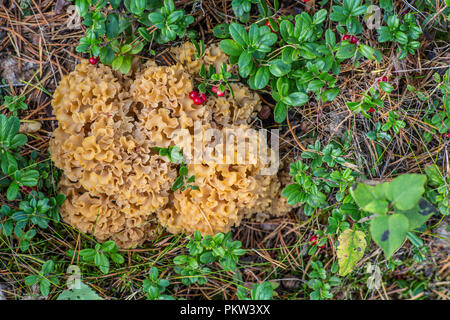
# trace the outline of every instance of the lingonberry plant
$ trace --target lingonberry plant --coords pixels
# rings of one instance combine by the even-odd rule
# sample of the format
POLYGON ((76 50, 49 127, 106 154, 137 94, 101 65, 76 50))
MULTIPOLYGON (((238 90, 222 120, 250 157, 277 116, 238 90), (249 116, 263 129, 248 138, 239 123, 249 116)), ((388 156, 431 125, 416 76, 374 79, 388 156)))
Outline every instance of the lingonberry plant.
POLYGON ((101 244, 96 243, 94 249, 90 248, 83 249, 76 253, 73 249, 69 249, 66 253, 69 257, 76 259, 79 254, 83 261, 89 264, 93 264, 97 266, 103 274, 107 274, 110 269, 110 259, 117 265, 123 264, 124 260, 123 256, 119 253, 119 249, 116 244, 113 240, 109 240, 101 244))
MULTIPOLYGON (((195 182, 195 175, 189 176, 188 173, 188 169, 185 163, 184 157, 182 153, 180 148, 176 146, 171 146, 167 148, 154 147, 154 150, 158 152, 162 156, 167 156, 170 162, 180 165, 178 172, 179 174, 172 186, 171 190, 175 191, 181 188, 181 191, 185 191, 189 188, 193 190, 198 190, 198 186, 189 183, 195 182)), ((195 103, 195 99, 200 99, 201 103, 203 103, 203 101, 207 97, 201 98, 197 92, 193 91, 191 94, 195 103)))
MULTIPOLYGON (((249 21, 250 17, 250 13, 252 6, 252 4, 256 4, 258 9, 259 15, 263 17, 266 17, 271 14, 271 10, 269 9, 265 0, 232 0, 232 8, 236 17, 240 18, 240 22, 245 23, 249 21)), ((278 6, 278 0, 273 1, 276 9, 278 6)))
POLYGON ((131 68, 132 56, 142 51, 145 45, 155 42, 162 44, 174 40, 178 37, 183 37, 188 26, 193 23, 194 18, 181 10, 176 10, 173 0, 93 0, 75 0, 75 5, 78 13, 83 19, 83 25, 87 27, 85 36, 80 39, 80 44, 76 47, 77 52, 89 54, 89 62, 94 65, 100 62, 107 65, 111 65, 114 70, 119 70, 126 75, 131 68))
POLYGON ((450 187, 449 189, 450 182, 448 177, 445 177, 443 173, 436 164, 432 164, 425 167, 425 173, 427 177, 427 184, 425 196, 428 200, 436 206, 441 215, 445 216, 450 214, 450 187))
POLYGON ((16 237, 21 240, 19 246, 22 251, 26 251, 29 247, 36 233, 35 225, 45 230, 47 228, 50 222, 58 222, 59 220, 58 207, 65 201, 65 197, 62 193, 55 197, 48 198, 41 192, 31 191, 26 198, 19 203, 19 210, 12 209, 7 205, 2 205, 0 212, 0 219, 3 218, 0 222, 0 228, 5 236, 12 236, 13 230, 16 237))
POLYGON ((361 113, 365 118, 371 118, 373 113, 384 106, 384 102, 381 98, 381 92, 373 87, 371 87, 367 93, 363 94, 362 99, 358 101, 347 102, 346 105, 353 113, 357 114, 361 113))
POLYGON ((344 152, 337 142, 332 142, 322 148, 319 140, 317 140, 314 145, 309 145, 307 150, 301 154, 301 158, 309 162, 309 166, 300 159, 295 163, 291 163, 290 172, 294 183, 289 185, 283 189, 282 195, 287 198, 288 204, 294 205, 299 203, 303 204, 304 213, 309 216, 313 214, 316 209, 323 209, 329 207, 327 196, 333 189, 337 191, 335 195, 336 200, 345 204, 349 202, 348 187, 355 180, 355 173, 347 166, 353 166, 342 157, 344 152))
MULTIPOLYGON (((272 96, 276 103, 274 114, 275 121, 281 123, 286 118, 288 109, 293 106, 300 106, 306 104, 310 99, 309 94, 313 93, 316 99, 323 102, 332 101, 339 93, 339 89, 336 85, 336 76, 340 71, 340 62, 352 58, 356 64, 360 57, 379 60, 382 54, 362 42, 358 45, 358 39, 354 36, 347 35, 342 42, 336 42, 336 34, 330 29, 324 30, 327 10, 321 9, 312 16, 305 12, 294 16, 282 16, 275 20, 272 16, 259 23, 252 24, 247 31, 244 26, 237 23, 232 23, 228 30, 232 39, 222 40, 220 45, 222 50, 230 56, 230 63, 238 65, 240 78, 246 79, 251 89, 260 90, 269 85, 272 96)), ((361 28, 357 17, 363 13, 366 7, 359 5, 359 0, 344 1, 345 10, 340 7, 336 7, 336 12, 346 13, 350 16, 334 14, 336 21, 349 19, 349 26, 354 34, 361 28)), ((338 27, 341 33, 346 32, 338 27)))
POLYGON ((245 250, 241 248, 242 245, 240 241, 233 241, 230 232, 226 234, 218 233, 213 236, 202 236, 200 232, 196 231, 192 237, 189 237, 189 242, 186 247, 189 251, 189 255, 180 255, 174 258, 175 270, 179 275, 184 276, 181 280, 183 284, 188 285, 195 283, 203 284, 208 281, 205 276, 212 272, 208 265, 218 261, 223 270, 230 271, 236 269, 239 256, 245 254, 245 250))
POLYGON ((146 293, 147 300, 175 300, 172 296, 165 294, 166 289, 170 283, 167 279, 159 279, 159 270, 155 267, 151 267, 148 278, 144 280, 142 288, 143 292, 146 293))
POLYGON ((447 70, 443 76, 438 73, 434 73, 434 81, 436 84, 436 90, 438 94, 434 96, 427 111, 427 115, 424 121, 432 126, 430 132, 425 132, 424 137, 427 142, 430 142, 433 136, 437 133, 441 134, 442 138, 446 139, 449 132, 450 134, 450 100, 448 97, 450 93, 450 72, 447 70))
POLYGON ((4 96, 4 99, 3 106, 9 110, 10 115, 15 116, 19 115, 18 114, 19 110, 27 110, 28 108, 27 104, 25 102, 25 95, 22 95, 18 96, 12 96, 14 97, 8 96, 4 96))
POLYGON ((416 50, 420 47, 420 42, 417 40, 422 33, 421 28, 417 24, 415 15, 412 13, 408 13, 402 17, 403 22, 401 22, 399 17, 395 14, 389 15, 386 20, 387 26, 383 26, 377 30, 379 34, 378 41, 382 43, 384 42, 391 41, 398 43, 399 47, 399 59, 404 59, 408 53, 414 54, 416 50))
POLYGON ((54 274, 54 262, 51 260, 47 260, 42 266, 40 271, 35 275, 30 275, 25 278, 25 284, 28 286, 32 286, 39 283, 40 291, 43 296, 45 297, 49 296, 51 285, 56 286, 60 283, 58 279, 54 274))
MULTIPOLYGON (((359 17, 364 14, 367 10, 367 5, 362 5, 360 0, 345 0, 342 2, 342 6, 337 6, 339 5, 332 6, 332 11, 330 15, 330 20, 338 22, 338 27, 337 27, 340 32, 344 33, 344 26, 350 34, 358 34, 362 32, 362 25, 359 17)), ((354 36, 350 36, 350 41, 354 42, 353 38, 355 38, 354 36)))
POLYGON ((332 299, 333 295, 330 290, 331 290, 333 286, 336 286, 342 282, 337 276, 329 276, 323 265, 322 261, 312 261, 311 264, 312 271, 308 275, 310 280, 306 283, 308 288, 312 289, 312 291, 309 296, 310 296, 311 300, 319 300, 332 299))
POLYGON ((26 144, 28 140, 25 134, 19 133, 20 121, 18 118, 13 116, 9 118, 2 114, 0 114, 0 160, 1 164, 0 183, 0 188, 4 188, 7 187, 6 196, 8 200, 14 200, 19 194, 19 188, 32 187, 36 186, 39 176, 39 172, 28 167, 21 167, 22 162, 18 162, 20 155, 17 153, 18 149, 26 144))

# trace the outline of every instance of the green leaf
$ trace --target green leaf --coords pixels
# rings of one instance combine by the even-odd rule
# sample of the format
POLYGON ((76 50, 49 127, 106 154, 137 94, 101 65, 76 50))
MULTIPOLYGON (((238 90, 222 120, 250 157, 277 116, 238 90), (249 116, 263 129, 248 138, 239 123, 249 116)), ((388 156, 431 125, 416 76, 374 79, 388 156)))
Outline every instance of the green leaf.
POLYGON ((380 88, 384 91, 388 93, 392 92, 394 89, 394 88, 391 84, 387 82, 381 81, 379 84, 380 88))
POLYGON ((114 241, 112 240, 107 240, 109 241, 104 242, 101 247, 101 250, 105 252, 109 252, 113 251, 116 247, 116 245, 114 241))
POLYGON ((338 94, 339 94, 340 90, 339 88, 332 88, 323 92, 321 95, 322 100, 325 102, 334 100, 338 94))
POLYGON ((177 22, 178 21, 183 18, 184 14, 184 12, 180 10, 179 10, 172 12, 167 18, 166 22, 169 24, 173 24, 177 22))
POLYGON ((34 285, 40 281, 40 277, 37 275, 30 275, 25 278, 25 283, 27 286, 31 286, 34 285))
POLYGON ((124 263, 124 259, 123 256, 117 253, 112 253, 110 256, 111 260, 115 263, 118 264, 122 264, 124 263))
POLYGON ((83 17, 88 13, 89 9, 89 5, 87 0, 76 0, 75 3, 75 7, 78 13, 81 17, 83 17))
POLYGON ((236 41, 229 39, 225 39, 227 40, 222 40, 220 43, 220 47, 222 51, 231 56, 240 56, 243 50, 242 49, 236 42, 236 41))
POLYGON ((124 56, 120 55, 118 56, 113 60, 112 65, 113 70, 118 70, 121 66, 123 62, 124 58, 124 56))
POLYGON ((400 214, 396 214, 392 215, 376 216, 371 222, 370 226, 370 230, 373 240, 381 247, 385 254, 388 260, 392 255, 402 244, 405 239, 407 233, 409 228, 408 219, 404 215, 400 214))
POLYGON ((138 30, 138 32, 147 42, 151 42, 152 40, 152 35, 146 30, 147 29, 143 27, 139 27, 138 30))
POLYGON ((280 33, 282 37, 285 41, 288 41, 289 38, 292 37, 292 36, 294 32, 294 27, 293 23, 287 20, 283 20, 280 24, 280 33))
POLYGON ((270 73, 272 73, 275 77, 279 77, 283 76, 287 74, 291 71, 291 64, 284 63, 281 59, 276 59, 269 62, 269 67, 270 73))
MULTIPOLYGON (((179 164, 183 162, 184 160, 183 154, 181 150, 178 146, 174 146, 169 148, 169 153, 168 155, 169 159, 172 163, 179 164)), ((183 166, 179 169, 184 168, 188 169, 184 166, 183 166)))
POLYGON ((327 15, 327 10, 323 9, 320 10, 314 14, 313 19, 313 24, 316 25, 321 23, 326 19, 327 15))
POLYGON ((361 231, 348 229, 341 233, 338 239, 337 251, 337 255, 339 266, 339 276, 345 276, 351 272, 354 268, 359 260, 363 257, 365 249, 367 244, 365 240, 365 234, 361 231))
POLYGON ((27 139, 26 135, 22 134, 16 134, 18 135, 14 135, 10 141, 10 144, 9 148, 12 149, 16 149, 17 147, 25 145, 27 141, 27 139))
POLYGON ((295 92, 288 95, 288 96, 283 98, 282 101, 288 105, 295 106, 300 106, 304 104, 308 101, 308 95, 302 92, 295 92))
POLYGON ((220 38, 222 39, 230 37, 229 24, 223 23, 215 26, 213 30, 213 33, 215 37, 220 38))
POLYGON ((326 44, 332 47, 334 47, 336 44, 336 38, 335 34, 331 29, 327 29, 325 33, 325 36, 326 44))
POLYGON ((317 79, 310 81, 308 84, 307 90, 310 91, 316 92, 320 90, 325 84, 324 82, 318 79, 317 79))
POLYGON ((106 24, 106 35, 108 39, 113 39, 117 37, 119 33, 119 19, 117 14, 115 13, 109 13, 107 17, 106 24))
POLYGON ((374 54, 374 49, 369 46, 362 44, 361 44, 359 48, 360 53, 368 59, 372 60, 375 59, 374 54))
POLYGON ((242 25, 236 23, 232 23, 229 28, 230 34, 232 37, 241 47, 246 48, 248 44, 249 40, 248 35, 245 29, 242 25))
POLYGON ((286 104, 282 102, 278 102, 275 107, 274 112, 274 118, 275 122, 280 123, 281 123, 286 119, 287 113, 287 106, 286 104))
POLYGON ((368 212, 378 214, 386 214, 388 210, 389 201, 386 201, 384 191, 386 188, 386 184, 379 184, 375 186, 369 186, 360 182, 355 189, 351 188, 350 187, 350 191, 355 201, 361 209, 368 212))
POLYGON ((269 81, 270 76, 269 69, 268 67, 260 67, 257 71, 254 77, 253 81, 248 81, 252 83, 252 89, 257 90, 262 89, 266 87, 269 81))
POLYGON ((53 271, 54 267, 54 262, 51 260, 47 260, 43 265, 41 269, 42 275, 47 275, 53 271))
POLYGON ((239 70, 239 74, 244 78, 248 77, 253 69, 254 63, 253 65, 252 54, 247 50, 245 50, 240 56, 238 62, 239 70))
POLYGON ((19 189, 19 185, 15 182, 11 182, 11 183, 8 188, 6 194, 7 199, 11 201, 15 200, 17 196, 19 189))
POLYGON ((342 43, 336 54, 336 58, 343 60, 350 58, 352 58, 355 54, 356 50, 356 46, 354 44, 346 43, 342 43))
POLYGON ((56 202, 56 204, 59 206, 63 204, 66 199, 66 196, 63 194, 62 193, 58 194, 55 198, 56 202))
POLYGON ((175 6, 173 0, 164 0, 164 7, 168 13, 169 13, 175 10, 175 6))
POLYGON ((413 208, 409 210, 403 211, 399 211, 399 213, 403 214, 408 220, 410 230, 413 230, 422 226, 433 214, 437 212, 437 210, 430 202, 423 198, 420 198, 418 204, 413 208))
POLYGON ((130 71, 131 67, 132 57, 131 55, 126 55, 128 56, 124 56, 122 63, 120 67, 120 70, 122 74, 126 74, 130 71))
POLYGON ((273 290, 272 285, 268 282, 264 282, 262 283, 256 283, 251 291, 251 293, 252 299, 257 300, 271 300, 273 296, 273 290))
POLYGON ((107 274, 109 271, 109 261, 106 255, 102 253, 96 253, 94 258, 94 262, 99 268, 102 272, 102 273, 107 274))
POLYGON ((172 191, 175 191, 182 187, 184 183, 184 176, 178 176, 176 180, 174 182, 171 188, 172 191))
POLYGON ((160 13, 156 12, 153 12, 148 15, 148 20, 149 18, 150 22, 154 24, 154 25, 163 23, 164 22, 164 18, 160 13))
POLYGON ((110 3, 113 9, 117 9, 121 3, 122 0, 109 0, 110 3))
POLYGON ((43 278, 40 283, 40 288, 41 294, 45 297, 47 297, 49 295, 50 291, 50 281, 47 279, 43 278))
POLYGON ((389 200, 393 203, 394 207, 398 210, 407 210, 411 209, 416 206, 419 200, 422 196, 425 190, 424 185, 426 181, 426 176, 418 174, 404 174, 399 176, 389 183, 386 191, 386 195, 389 200))
POLYGON ((35 170, 29 170, 25 172, 22 172, 20 179, 18 179, 18 182, 23 185, 26 186, 31 187, 36 186, 39 178, 39 171, 35 170))
POLYGON ((407 235, 408 240, 410 240, 410 241, 415 247, 419 248, 423 247, 424 243, 423 243, 422 239, 420 239, 417 235, 412 232, 408 232, 407 235))

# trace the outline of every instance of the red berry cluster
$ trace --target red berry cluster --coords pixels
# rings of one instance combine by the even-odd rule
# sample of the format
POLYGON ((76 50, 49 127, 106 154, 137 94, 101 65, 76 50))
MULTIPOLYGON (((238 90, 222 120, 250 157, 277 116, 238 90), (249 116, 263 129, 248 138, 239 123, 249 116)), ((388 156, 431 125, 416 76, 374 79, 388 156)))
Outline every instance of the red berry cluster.
POLYGON ((189 97, 193 100, 194 104, 199 105, 203 104, 206 100, 207 99, 205 94, 204 93, 200 93, 199 95, 199 92, 195 90, 190 92, 189 97))
POLYGON ((450 133, 443 133, 442 136, 442 138, 450 138, 450 133))
MULTIPOLYGON (((309 241, 311 245, 313 245, 317 244, 317 239, 318 239, 316 235, 313 235, 310 239, 309 241)), ((325 244, 321 246, 318 246, 318 248, 322 248, 321 249, 325 247, 327 245, 325 244)))
POLYGON ((355 36, 352 36, 347 34, 343 36, 343 40, 350 40, 350 43, 355 44, 359 41, 358 40, 355 36))
POLYGON ((378 83, 383 82, 387 82, 388 80, 389 79, 385 76, 382 76, 384 77, 380 77, 378 80, 378 83))
POLYGON ((99 60, 99 57, 93 57, 93 56, 89 58, 89 63, 93 65, 97 64, 99 60))
POLYGON ((220 97, 224 96, 225 92, 220 91, 218 87, 214 86, 211 88, 212 92, 216 93, 218 97, 220 97))

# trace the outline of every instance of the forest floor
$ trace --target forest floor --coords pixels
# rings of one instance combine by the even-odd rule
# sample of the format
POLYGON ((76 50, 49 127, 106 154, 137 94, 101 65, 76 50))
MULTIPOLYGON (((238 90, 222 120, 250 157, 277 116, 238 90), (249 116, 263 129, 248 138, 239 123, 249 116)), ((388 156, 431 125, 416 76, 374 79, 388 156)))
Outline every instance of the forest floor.
MULTIPOLYGON (((450 67, 449 18, 441 23, 439 13, 431 11, 419 14, 421 21, 432 15, 420 39, 420 47, 415 54, 399 60, 393 47, 380 63, 368 59, 356 67, 350 62, 342 64, 338 79, 339 95, 333 102, 318 106, 314 103, 289 109, 287 124, 279 125, 281 137, 280 150, 282 158, 297 159, 307 146, 319 140, 324 146, 334 138, 343 139, 349 131, 352 138, 345 154, 346 159, 353 159, 369 181, 388 181, 400 173, 422 173, 426 164, 436 163, 448 181, 450 174, 450 139, 443 138, 428 121, 432 100, 439 95, 434 74, 442 76, 450 67), (380 75, 388 75, 394 89, 382 110, 371 119, 355 115, 346 107, 346 101, 351 101, 380 75), (400 118, 406 125, 396 133, 391 131, 392 140, 379 143, 384 153, 379 158, 375 142, 365 137, 377 121, 386 122, 390 110, 401 110, 400 118), (424 131, 432 134, 428 142, 424 141, 424 131)), ((67 251, 95 247, 95 240, 61 221, 50 225, 45 229, 36 228, 37 234, 27 250, 21 250, 16 236, 0 235, 0 299, 56 299, 66 288, 69 265, 82 264, 82 280, 100 297, 106 299, 144 299, 146 295, 142 288, 151 266, 157 266, 162 279, 170 281, 165 293, 177 299, 237 299, 236 273, 223 270, 218 263, 213 264, 206 283, 186 286, 174 269, 173 258, 186 252, 187 237, 162 232, 154 239, 135 249, 120 250, 124 263, 111 265, 107 273, 103 273, 96 267, 70 257, 67 251), (38 284, 31 285, 24 279, 38 273, 44 262, 50 260, 55 263, 52 272, 60 281, 51 287, 48 297, 43 297, 38 284)), ((27 133, 28 141, 21 151, 21 157, 29 157, 34 151, 38 160, 48 164, 44 169, 49 176, 59 176, 49 159, 48 142, 57 125, 51 106, 52 94, 63 76, 71 72, 79 61, 89 56, 74 51, 85 31, 72 3, 65 0, 3 0, 0 7, 0 104, 6 96, 24 96, 28 109, 17 112, 21 122, 39 122, 38 131, 27 133)), ((308 285, 313 261, 321 261, 326 283, 335 273, 337 235, 326 233, 332 210, 319 210, 308 217, 299 206, 283 217, 272 218, 260 223, 246 220, 232 230, 232 239, 240 241, 247 253, 239 258, 239 272, 245 288, 257 283, 269 282, 274 290, 273 299, 309 299, 313 289, 308 285), (310 239, 315 235, 326 240, 323 248, 319 248, 310 239)), ((372 241, 352 272, 330 287, 333 299, 448 299, 450 285, 449 214, 433 216, 427 224, 428 228, 419 235, 424 243, 416 247, 407 240, 391 259, 386 259, 381 249, 372 241), (368 264, 378 267, 368 271, 368 264), (379 285, 369 285, 378 279, 379 285)), ((191 0, 175 1, 176 8, 183 8, 196 19, 191 28, 197 30, 206 43, 219 42, 211 33, 214 26, 225 21, 218 12, 229 22, 233 16, 231 1, 203 0, 193 7, 191 0)), ((307 4, 301 1, 281 1, 280 14, 295 14, 302 10, 314 11, 320 6, 312 1, 307 4)), ((376 32, 366 29, 362 35, 367 44, 377 47, 376 32)), ((18 207, 19 200, 7 201, 5 188, 0 185, 0 203, 18 207)), ((158 58, 167 54, 168 45, 154 45, 158 58)), ((394 3, 398 12, 412 10, 406 2, 398 1, 394 3)), ((273 110, 274 104, 269 95, 262 93, 265 104, 273 110)), ((278 126, 270 117, 262 124, 267 127, 278 126)), ((8 115, 8 110, 0 108, 1 113, 8 115)))

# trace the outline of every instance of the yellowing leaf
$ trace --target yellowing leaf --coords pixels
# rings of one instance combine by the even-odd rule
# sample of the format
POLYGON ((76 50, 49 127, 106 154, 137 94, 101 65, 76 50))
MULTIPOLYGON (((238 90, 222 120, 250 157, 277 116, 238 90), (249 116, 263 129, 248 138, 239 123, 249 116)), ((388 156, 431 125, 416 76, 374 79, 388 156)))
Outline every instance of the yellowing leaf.
POLYGON ((358 261, 363 257, 366 246, 365 234, 361 231, 349 229, 347 229, 339 236, 338 241, 337 254, 339 266, 339 275, 344 276, 350 273, 353 269, 358 261))

